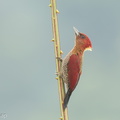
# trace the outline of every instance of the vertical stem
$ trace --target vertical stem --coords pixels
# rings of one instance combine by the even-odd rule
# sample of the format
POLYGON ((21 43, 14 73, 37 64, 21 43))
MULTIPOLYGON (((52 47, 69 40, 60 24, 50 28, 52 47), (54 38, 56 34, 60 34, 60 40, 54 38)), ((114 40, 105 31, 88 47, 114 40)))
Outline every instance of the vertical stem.
MULTIPOLYGON (((49 6, 51 7, 52 15, 52 22, 53 36, 53 40, 51 41, 54 41, 54 45, 55 57, 57 58, 61 58, 61 54, 60 43, 59 35, 58 26, 58 22, 57 13, 59 13, 59 12, 56 8, 56 0, 51 0, 51 2, 49 6)), ((60 103, 61 117, 60 119, 64 120, 68 120, 68 114, 67 107, 64 111, 63 106, 63 102, 65 95, 65 89, 63 81, 59 76, 61 65, 61 61, 57 59, 56 60, 56 71, 58 74, 57 78, 56 78, 58 81, 58 85, 59 97, 60 103)))

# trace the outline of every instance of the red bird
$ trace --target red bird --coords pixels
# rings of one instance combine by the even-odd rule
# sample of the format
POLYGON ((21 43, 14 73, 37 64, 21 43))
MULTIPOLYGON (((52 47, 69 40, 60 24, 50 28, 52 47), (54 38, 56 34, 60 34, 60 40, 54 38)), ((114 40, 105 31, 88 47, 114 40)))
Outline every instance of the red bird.
POLYGON ((64 83, 68 84, 67 85, 67 92, 65 96, 63 105, 64 109, 66 108, 70 97, 75 88, 78 83, 80 76, 82 72, 82 61, 83 55, 85 50, 92 50, 92 45, 90 40, 87 36, 87 35, 84 34, 79 32, 74 26, 73 28, 75 32, 76 37, 75 42, 75 44, 73 48, 63 60, 62 63, 61 73, 64 83))

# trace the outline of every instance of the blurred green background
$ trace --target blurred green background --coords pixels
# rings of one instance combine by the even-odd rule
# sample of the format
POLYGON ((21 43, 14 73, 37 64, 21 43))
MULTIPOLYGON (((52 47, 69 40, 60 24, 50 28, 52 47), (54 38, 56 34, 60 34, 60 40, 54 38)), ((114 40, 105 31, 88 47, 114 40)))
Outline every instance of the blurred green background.
MULTIPOLYGON (((55 79, 55 63, 54 50, 53 43, 49 41, 52 39, 51 14, 50 8, 48 7, 50 0, 0 0, 0 113, 6 113, 7 117, 6 120, 57 120, 60 116, 57 81, 55 79)), ((69 109, 69 120, 120 120, 120 1, 118 0, 57 0, 57 7, 60 12, 59 17, 59 29, 60 33, 61 47, 64 53, 63 57, 71 50, 74 44, 74 32, 72 27, 75 26, 79 31, 84 33, 88 35, 92 42, 93 46, 93 52, 85 52, 84 59, 83 68, 83 72, 79 83, 76 89, 73 93, 70 100, 68 105, 69 109)))

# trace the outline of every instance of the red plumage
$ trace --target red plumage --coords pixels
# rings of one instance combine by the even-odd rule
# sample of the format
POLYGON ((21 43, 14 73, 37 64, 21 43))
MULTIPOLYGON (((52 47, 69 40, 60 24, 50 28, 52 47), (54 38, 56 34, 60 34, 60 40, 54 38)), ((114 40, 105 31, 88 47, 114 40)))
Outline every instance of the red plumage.
POLYGON ((69 81, 68 88, 69 88, 73 91, 76 86, 80 76, 80 63, 79 56, 75 54, 71 55, 67 66, 68 72, 68 81, 69 79, 68 83, 69 81))
POLYGON ((63 58, 61 73, 62 73, 63 81, 67 84, 67 88, 68 88, 67 92, 65 96, 63 105, 64 109, 66 108, 70 97, 73 91, 78 83, 80 76, 82 72, 82 58, 84 51, 88 49, 90 50, 92 47, 91 41, 90 40, 85 34, 81 33, 75 28, 74 28, 76 36, 75 42, 75 46, 74 47, 68 54, 65 58, 64 60, 63 58))

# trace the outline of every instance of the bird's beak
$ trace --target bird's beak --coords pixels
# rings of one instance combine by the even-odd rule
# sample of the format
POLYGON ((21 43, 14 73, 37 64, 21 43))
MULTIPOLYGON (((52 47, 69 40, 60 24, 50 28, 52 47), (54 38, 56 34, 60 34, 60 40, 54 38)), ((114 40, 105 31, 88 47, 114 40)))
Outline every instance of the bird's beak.
POLYGON ((74 27, 73 26, 74 31, 77 37, 78 34, 79 35, 80 32, 74 27))

